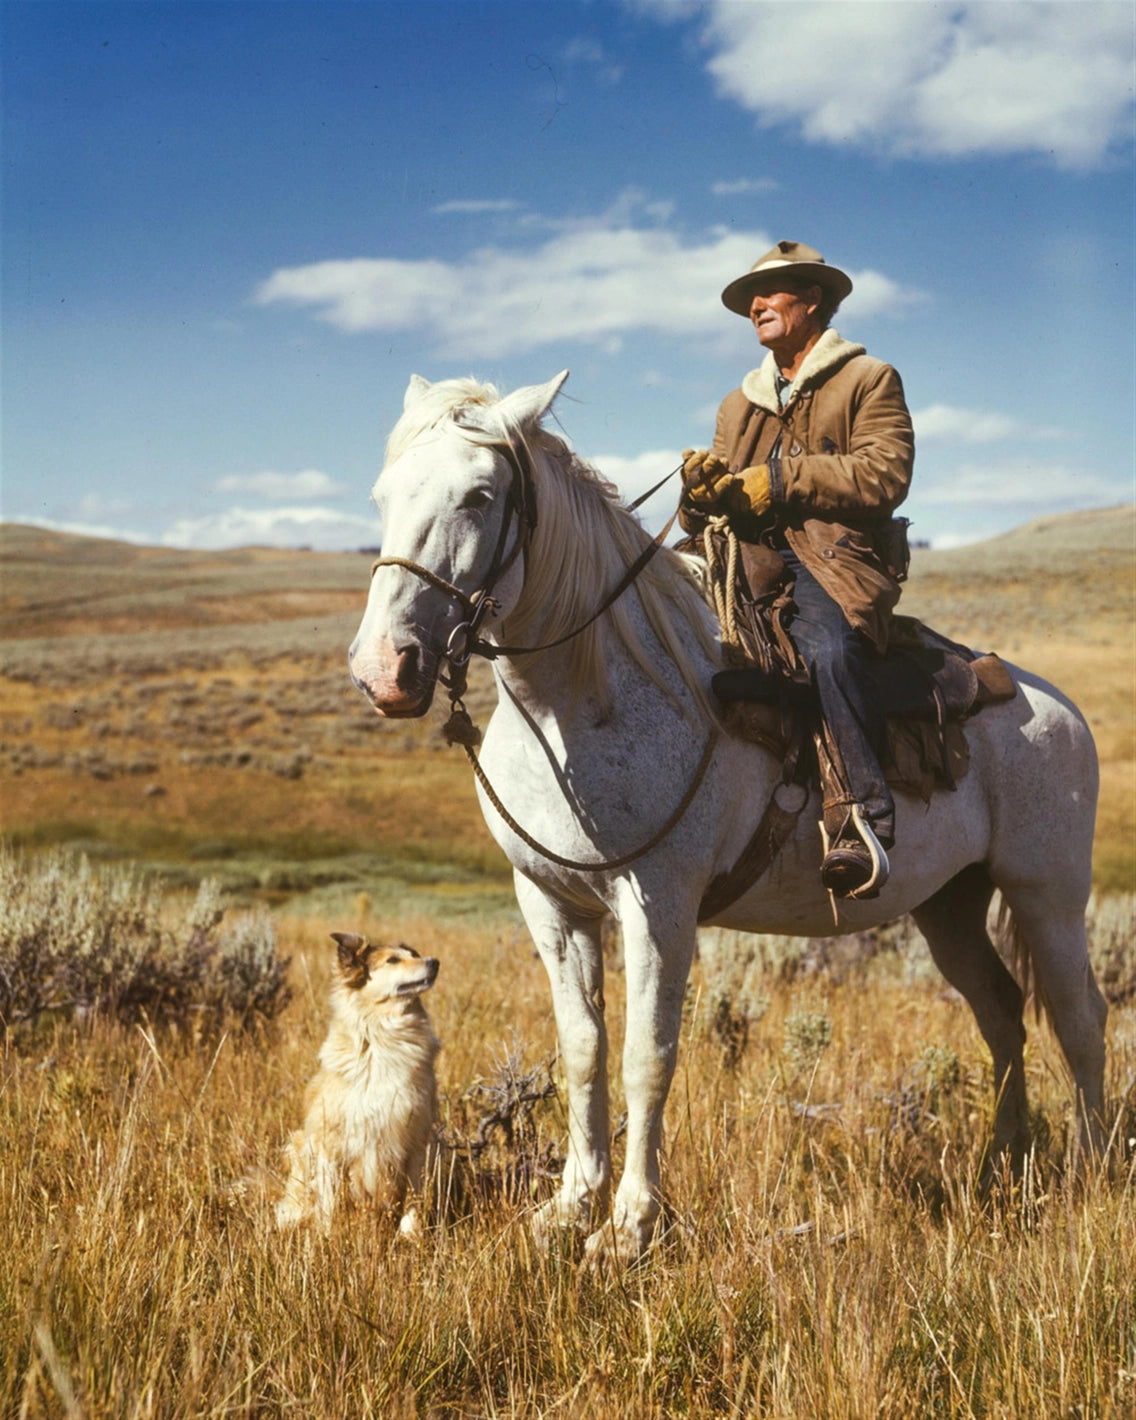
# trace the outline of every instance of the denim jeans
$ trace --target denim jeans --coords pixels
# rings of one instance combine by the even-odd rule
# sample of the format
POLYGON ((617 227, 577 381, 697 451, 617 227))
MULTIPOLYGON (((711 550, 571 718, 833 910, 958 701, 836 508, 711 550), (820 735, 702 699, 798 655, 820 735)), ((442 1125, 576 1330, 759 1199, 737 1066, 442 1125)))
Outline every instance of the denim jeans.
POLYGON ((879 759, 886 741, 886 715, 879 707, 870 648, 845 617, 843 611, 804 566, 790 548, 777 549, 795 583, 793 598, 796 609, 788 631, 818 692, 823 716, 841 757, 852 798, 861 804, 877 835, 887 842, 894 837, 894 801, 884 778, 879 759))

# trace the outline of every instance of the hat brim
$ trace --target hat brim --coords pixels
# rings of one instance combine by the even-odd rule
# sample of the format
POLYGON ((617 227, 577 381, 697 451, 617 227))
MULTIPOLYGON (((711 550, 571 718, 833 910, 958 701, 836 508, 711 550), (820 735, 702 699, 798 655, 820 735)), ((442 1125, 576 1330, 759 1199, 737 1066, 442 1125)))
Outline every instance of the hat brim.
POLYGON ((730 283, 721 293, 722 302, 731 311, 748 319, 753 296, 763 290, 774 290, 784 286, 786 277, 793 284, 816 284, 830 291, 842 302, 854 288, 851 279, 840 269, 830 265, 805 262, 786 262, 778 265, 771 265, 762 271, 750 272, 730 283))

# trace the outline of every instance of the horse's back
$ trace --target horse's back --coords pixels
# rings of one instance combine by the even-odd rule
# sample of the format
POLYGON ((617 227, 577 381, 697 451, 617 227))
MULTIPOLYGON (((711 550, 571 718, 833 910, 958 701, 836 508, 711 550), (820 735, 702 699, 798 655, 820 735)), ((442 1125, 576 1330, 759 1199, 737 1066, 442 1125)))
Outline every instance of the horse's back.
POLYGON ((1011 665, 1009 669, 1020 692, 1014 699, 986 709, 967 725, 973 772, 982 775, 992 828, 988 859, 994 879, 1002 886, 1018 886, 1068 899, 1086 899, 1091 885, 1091 857, 1099 779, 1098 759, 1092 733, 1081 711, 1060 689, 1033 672, 1011 665))
POLYGON ((986 769, 997 783, 1002 779, 1015 781, 1018 774, 1039 779, 1040 785, 1051 784, 1062 794, 1072 787, 1077 789, 1080 800, 1089 797, 1095 805, 1099 773, 1095 744, 1086 719, 1074 702, 1053 684, 1032 671, 1010 664, 1006 665, 1019 691, 1015 698, 987 708, 967 723, 966 732, 973 752, 988 745, 997 761, 986 769))

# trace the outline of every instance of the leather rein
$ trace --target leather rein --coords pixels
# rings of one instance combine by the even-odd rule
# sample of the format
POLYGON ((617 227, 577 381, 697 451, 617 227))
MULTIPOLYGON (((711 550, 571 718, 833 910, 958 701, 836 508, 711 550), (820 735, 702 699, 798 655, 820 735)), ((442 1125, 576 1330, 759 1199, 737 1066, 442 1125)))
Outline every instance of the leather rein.
MULTIPOLYGON (((482 735, 473 724, 463 702, 469 660, 476 654, 490 660, 538 653, 567 643, 592 625, 628 589, 659 550, 677 517, 677 508, 659 534, 645 546, 593 613, 569 632, 549 642, 533 646, 509 646, 487 641, 478 633, 487 614, 498 605, 491 593, 519 557, 526 554, 537 520, 535 493, 531 471, 509 441, 490 446, 508 462, 512 476, 505 512, 491 562, 482 586, 471 595, 413 559, 394 556, 378 558, 372 565, 371 576, 381 567, 390 566, 406 569, 460 603, 466 618, 451 630, 443 656, 450 664, 450 674, 442 678, 450 696, 451 714, 443 731, 449 742, 461 744, 486 795, 509 827, 530 847, 559 866, 579 871, 608 871, 634 861, 658 845, 677 824, 693 800, 708 769, 719 734, 712 729, 687 791, 664 825, 636 849, 606 861, 588 862, 564 858, 531 836, 506 809, 486 775, 475 752, 482 735), (515 518, 520 533, 507 553, 508 535, 515 518)), ((629 506, 633 512, 682 468, 678 466, 629 506)))
MULTIPOLYGON (((415 560, 398 557, 380 557, 371 566, 371 577, 382 566, 398 566, 410 571, 463 605, 467 618, 452 629, 443 656, 454 669, 466 666, 474 654, 489 660, 537 653, 563 645, 587 629, 626 591, 661 548, 677 516, 677 508, 658 535, 647 544, 592 614, 570 631, 552 641, 533 646, 508 646, 485 640, 478 634, 485 616, 497 605, 491 593, 521 554, 527 555, 528 544, 537 524, 535 492, 531 473, 511 443, 504 442, 490 446, 504 458, 513 472, 505 512, 491 564, 483 586, 470 595, 415 560), (509 553, 505 553, 510 527, 515 517, 521 532, 509 553)), ((682 468, 680 464, 628 507, 633 512, 682 468)))

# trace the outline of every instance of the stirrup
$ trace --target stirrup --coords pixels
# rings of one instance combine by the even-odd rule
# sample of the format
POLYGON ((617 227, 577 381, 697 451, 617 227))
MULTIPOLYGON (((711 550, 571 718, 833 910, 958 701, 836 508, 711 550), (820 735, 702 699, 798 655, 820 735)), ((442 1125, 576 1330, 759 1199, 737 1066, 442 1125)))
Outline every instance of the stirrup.
POLYGON ((867 850, 869 874, 865 881, 843 891, 825 881, 835 910, 835 898, 864 899, 876 897, 888 880, 890 866, 887 854, 866 817, 860 804, 854 803, 849 806, 849 814, 835 842, 830 841, 822 819, 820 825, 824 855, 822 866, 822 882, 830 859, 839 852, 841 843, 846 840, 849 820, 862 847, 867 850))

